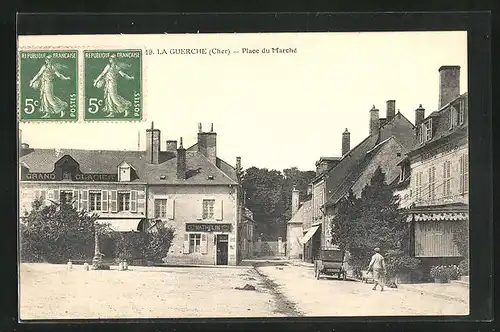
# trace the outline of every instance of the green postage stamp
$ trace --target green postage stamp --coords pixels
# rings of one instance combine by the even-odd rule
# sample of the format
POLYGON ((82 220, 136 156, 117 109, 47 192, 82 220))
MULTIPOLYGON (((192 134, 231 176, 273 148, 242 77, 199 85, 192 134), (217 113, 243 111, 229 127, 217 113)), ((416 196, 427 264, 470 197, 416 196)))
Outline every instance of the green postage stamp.
POLYGON ((85 79, 84 90, 84 116, 85 120, 97 121, 100 120, 142 120, 143 108, 142 79, 142 50, 86 50, 84 53, 84 75, 85 79))
POLYGON ((31 121, 41 120, 78 121, 78 52, 71 50, 69 51, 20 51, 19 58, 19 92, 20 98, 19 102, 20 120, 31 121))

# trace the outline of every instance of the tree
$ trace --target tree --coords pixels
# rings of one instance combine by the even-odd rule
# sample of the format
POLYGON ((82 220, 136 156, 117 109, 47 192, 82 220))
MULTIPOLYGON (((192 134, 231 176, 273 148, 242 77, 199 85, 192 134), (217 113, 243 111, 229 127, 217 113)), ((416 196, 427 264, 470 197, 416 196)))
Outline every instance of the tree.
POLYGON ((405 221, 404 216, 399 209, 399 197, 395 196, 391 188, 385 181, 385 175, 379 166, 374 173, 369 184, 364 187, 360 198, 356 198, 352 192, 340 201, 337 207, 337 212, 332 221, 332 235, 334 243, 338 243, 340 248, 350 253, 350 264, 356 272, 366 268, 375 247, 379 247, 383 253, 387 253, 386 262, 388 272, 392 274, 414 269, 418 264, 418 260, 410 257, 406 249, 410 233, 409 227, 405 221))
POLYGON ((264 239, 268 238, 274 240, 279 236, 285 237, 286 233, 286 223, 291 217, 291 196, 293 187, 299 190, 303 199, 307 192, 307 187, 309 183, 315 175, 315 172, 300 171, 295 167, 281 171, 262 168, 251 167, 245 171, 242 177, 242 185, 246 195, 246 206, 253 212, 256 223, 256 232, 263 234, 264 239))
POLYGON ((21 261, 34 262, 44 261, 54 263, 61 263, 71 259, 83 259, 93 256, 94 244, 95 221, 99 217, 95 214, 76 210, 73 206, 65 204, 59 206, 55 204, 45 205, 42 200, 35 200, 32 204, 32 210, 24 217, 20 227, 20 241, 21 261))

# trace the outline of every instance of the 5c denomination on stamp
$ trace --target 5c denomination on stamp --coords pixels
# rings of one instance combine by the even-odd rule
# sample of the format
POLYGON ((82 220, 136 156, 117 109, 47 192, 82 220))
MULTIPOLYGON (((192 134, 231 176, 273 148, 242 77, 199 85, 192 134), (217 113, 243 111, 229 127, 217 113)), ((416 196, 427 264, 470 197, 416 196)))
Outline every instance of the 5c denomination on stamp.
POLYGON ((19 94, 20 98, 19 102, 20 120, 31 121, 45 121, 49 120, 60 121, 74 121, 78 120, 78 53, 75 49, 66 51, 20 51, 19 58, 19 94))
POLYGON ((85 79, 84 90, 84 107, 85 120, 142 120, 143 110, 142 79, 142 50, 86 50, 84 53, 84 75, 85 79))

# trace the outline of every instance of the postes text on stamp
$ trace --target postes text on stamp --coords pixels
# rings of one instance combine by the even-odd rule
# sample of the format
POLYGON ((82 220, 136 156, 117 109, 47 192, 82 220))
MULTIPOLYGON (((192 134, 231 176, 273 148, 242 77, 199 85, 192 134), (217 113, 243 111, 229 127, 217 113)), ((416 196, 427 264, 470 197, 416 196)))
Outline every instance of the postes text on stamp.
POLYGON ((112 50, 108 51, 98 50, 86 50, 84 53, 84 74, 85 78, 84 103, 84 108, 85 120, 97 121, 100 120, 121 120, 138 121, 142 120, 143 108, 142 81, 142 50, 112 50))
POLYGON ((49 120, 58 121, 74 121, 78 120, 78 51, 20 51, 19 58, 19 112, 21 121, 45 121, 49 120))

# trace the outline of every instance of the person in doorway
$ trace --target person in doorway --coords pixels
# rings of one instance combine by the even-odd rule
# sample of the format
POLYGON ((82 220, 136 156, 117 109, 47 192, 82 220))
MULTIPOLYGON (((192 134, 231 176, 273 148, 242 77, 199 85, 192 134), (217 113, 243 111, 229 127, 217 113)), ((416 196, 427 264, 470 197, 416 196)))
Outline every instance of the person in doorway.
POLYGON ((385 263, 384 258, 380 253, 379 254, 380 250, 378 247, 374 249, 375 253, 371 259, 368 269, 369 272, 372 272, 374 281, 374 285, 373 290, 376 290, 377 285, 380 285, 382 292, 384 289, 384 279, 383 281, 385 270, 385 263))

